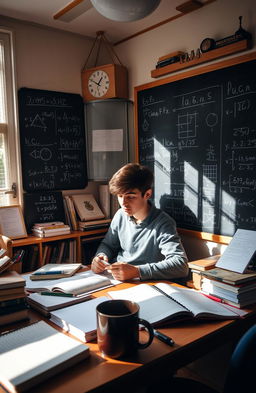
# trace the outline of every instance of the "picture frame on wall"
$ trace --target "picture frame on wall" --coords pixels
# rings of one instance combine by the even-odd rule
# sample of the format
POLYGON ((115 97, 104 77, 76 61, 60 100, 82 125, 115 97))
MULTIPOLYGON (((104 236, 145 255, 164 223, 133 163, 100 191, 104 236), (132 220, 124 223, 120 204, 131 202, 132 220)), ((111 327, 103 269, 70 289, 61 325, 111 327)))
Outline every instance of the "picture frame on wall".
POLYGON ((0 233, 5 236, 10 238, 11 239, 15 239, 24 238, 28 236, 21 207, 20 205, 12 205, 8 206, 4 206, 0 207, 0 233))

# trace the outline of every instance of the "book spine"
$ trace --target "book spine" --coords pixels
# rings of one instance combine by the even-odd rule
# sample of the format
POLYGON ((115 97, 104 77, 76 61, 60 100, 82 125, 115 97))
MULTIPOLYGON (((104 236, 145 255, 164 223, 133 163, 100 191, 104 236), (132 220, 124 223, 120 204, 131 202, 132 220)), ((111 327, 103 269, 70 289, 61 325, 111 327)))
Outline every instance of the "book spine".
POLYGON ((106 218, 109 218, 110 216, 110 195, 108 185, 100 185, 99 188, 99 199, 102 210, 106 218))

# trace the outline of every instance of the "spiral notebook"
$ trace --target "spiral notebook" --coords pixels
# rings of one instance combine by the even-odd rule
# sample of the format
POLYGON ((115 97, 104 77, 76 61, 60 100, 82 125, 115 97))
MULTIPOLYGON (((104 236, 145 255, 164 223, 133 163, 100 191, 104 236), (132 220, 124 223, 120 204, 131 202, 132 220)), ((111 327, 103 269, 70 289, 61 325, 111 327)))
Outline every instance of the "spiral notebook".
POLYGON ((40 321, 23 328, 15 330, 0 336, 0 384, 11 393, 18 392, 22 392, 34 386, 86 358, 89 356, 89 347, 58 331, 43 321, 40 321))

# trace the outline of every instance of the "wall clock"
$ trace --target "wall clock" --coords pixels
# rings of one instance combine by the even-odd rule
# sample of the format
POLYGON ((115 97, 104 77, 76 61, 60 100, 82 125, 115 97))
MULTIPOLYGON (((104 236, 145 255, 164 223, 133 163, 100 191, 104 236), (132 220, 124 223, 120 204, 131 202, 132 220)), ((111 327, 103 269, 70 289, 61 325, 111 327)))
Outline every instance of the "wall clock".
POLYGON ((118 98, 128 98, 128 82, 127 69, 123 65, 115 64, 106 64, 108 65, 103 65, 92 68, 86 69, 82 71, 82 87, 83 97, 85 101, 90 101, 99 99, 118 98))

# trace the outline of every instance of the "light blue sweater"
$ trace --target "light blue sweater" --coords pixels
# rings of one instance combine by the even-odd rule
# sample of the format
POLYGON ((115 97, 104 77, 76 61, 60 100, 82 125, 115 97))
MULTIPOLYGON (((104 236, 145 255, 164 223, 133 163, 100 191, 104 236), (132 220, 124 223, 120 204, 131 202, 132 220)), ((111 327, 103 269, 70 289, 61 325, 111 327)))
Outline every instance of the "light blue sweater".
POLYGON ((188 272, 187 258, 179 237, 176 230, 176 223, 169 215, 152 205, 149 214, 144 221, 138 224, 135 223, 134 219, 128 216, 120 208, 116 213, 112 220, 110 227, 105 237, 97 250, 97 254, 104 254, 108 256, 109 262, 121 261, 139 266, 141 280, 154 279, 167 279, 178 278, 187 276, 188 272))

